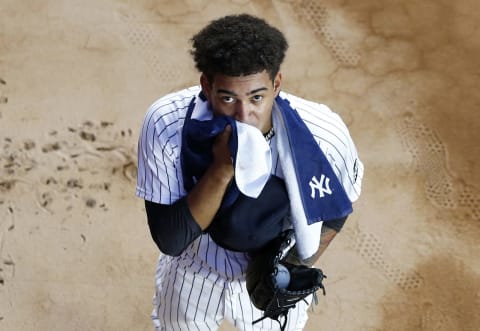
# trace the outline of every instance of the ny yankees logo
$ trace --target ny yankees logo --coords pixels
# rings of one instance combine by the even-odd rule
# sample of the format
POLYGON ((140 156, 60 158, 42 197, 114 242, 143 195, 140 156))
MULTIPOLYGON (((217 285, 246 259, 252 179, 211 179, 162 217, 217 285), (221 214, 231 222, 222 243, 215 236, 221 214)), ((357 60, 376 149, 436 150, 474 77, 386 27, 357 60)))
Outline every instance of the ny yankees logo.
POLYGON ((329 178, 322 174, 320 180, 320 182, 314 175, 309 183, 311 190, 311 199, 315 199, 316 195, 315 193, 317 189, 319 192, 319 197, 322 198, 325 196, 325 193, 330 195, 333 193, 329 186, 330 178, 329 178))

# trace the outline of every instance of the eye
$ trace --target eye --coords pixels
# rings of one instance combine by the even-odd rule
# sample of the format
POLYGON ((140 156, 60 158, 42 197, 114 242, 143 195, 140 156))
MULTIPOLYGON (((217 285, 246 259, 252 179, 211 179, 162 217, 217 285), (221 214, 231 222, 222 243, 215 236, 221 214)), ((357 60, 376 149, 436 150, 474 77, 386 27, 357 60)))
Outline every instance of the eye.
POLYGON ((258 102, 262 101, 263 99, 263 95, 256 95, 252 97, 252 100, 257 103, 258 102))
POLYGON ((235 102, 235 98, 234 98, 230 96, 222 96, 221 98, 224 103, 231 103, 235 102))

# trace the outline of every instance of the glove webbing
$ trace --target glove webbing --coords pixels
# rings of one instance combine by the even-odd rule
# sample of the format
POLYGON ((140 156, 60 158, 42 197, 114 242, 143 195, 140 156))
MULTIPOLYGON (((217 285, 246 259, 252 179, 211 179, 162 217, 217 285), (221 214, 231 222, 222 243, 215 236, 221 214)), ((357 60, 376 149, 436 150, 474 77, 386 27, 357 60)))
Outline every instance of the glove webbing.
MULTIPOLYGON (((308 295, 312 294, 315 302, 319 302, 317 300, 316 290, 322 289, 323 295, 327 295, 323 284, 321 283, 320 285, 315 287, 313 294, 311 290, 307 291, 296 291, 294 292, 283 289, 279 289, 275 292, 274 297, 270 304, 266 307, 264 312, 264 316, 252 322, 252 326, 253 325, 267 318, 273 319, 279 323, 281 331, 284 331, 288 320, 288 311, 296 306, 296 303, 302 300, 307 304, 309 303, 305 299, 308 295), (280 322, 280 317, 283 317, 284 319, 283 323, 280 322), (276 305, 272 304, 276 301, 276 305)), ((324 275, 321 277, 326 278, 326 276, 324 275)))
MULTIPOLYGON (((269 260, 268 249, 254 261, 255 264, 248 265, 254 270, 262 268, 270 269, 270 275, 266 275, 263 284, 255 283, 259 280, 253 280, 249 288, 249 293, 256 307, 264 311, 264 316, 252 322, 253 325, 268 317, 278 322, 282 331, 285 330, 288 320, 288 311, 296 306, 296 303, 302 300, 308 304, 305 298, 311 294, 313 295, 313 299, 317 302, 316 291, 321 288, 325 296, 325 289, 321 280, 326 277, 320 269, 317 269, 317 279, 311 278, 315 275, 303 272, 307 267, 291 265, 282 261, 295 243, 293 230, 285 232, 272 243, 271 249, 276 250, 276 254, 272 254, 272 260, 269 260), (291 286, 285 289, 279 288, 275 279, 278 264, 282 264, 288 268, 291 275, 291 286), (267 295, 271 295, 270 299, 265 299, 267 295), (279 320, 283 317, 283 323, 279 320)), ((247 269, 247 288, 249 278, 247 269)))

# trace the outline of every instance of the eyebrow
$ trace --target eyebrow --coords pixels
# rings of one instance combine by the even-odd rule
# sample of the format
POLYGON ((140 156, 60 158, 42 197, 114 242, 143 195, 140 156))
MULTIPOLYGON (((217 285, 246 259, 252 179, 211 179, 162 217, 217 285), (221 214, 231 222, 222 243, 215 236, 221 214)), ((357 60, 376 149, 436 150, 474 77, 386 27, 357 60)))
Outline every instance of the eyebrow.
MULTIPOLYGON (((221 93, 228 94, 234 96, 238 96, 235 92, 224 89, 219 89, 218 88, 217 93, 221 93)), ((266 87, 260 87, 262 88, 255 89, 247 93, 247 95, 251 95, 259 92, 268 90, 268 88, 266 87)))

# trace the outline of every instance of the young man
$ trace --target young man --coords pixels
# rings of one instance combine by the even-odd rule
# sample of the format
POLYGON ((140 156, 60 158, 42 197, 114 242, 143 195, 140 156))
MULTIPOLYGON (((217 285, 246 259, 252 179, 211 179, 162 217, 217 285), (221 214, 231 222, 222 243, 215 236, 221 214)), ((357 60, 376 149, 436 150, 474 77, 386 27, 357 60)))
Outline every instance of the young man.
MULTIPOLYGON (((146 114, 139 140, 137 196, 144 199, 149 226, 153 239, 161 251, 156 276, 156 288, 152 318, 156 330, 216 330, 225 318, 239 330, 279 330, 278 322, 268 319, 253 323, 264 315, 252 305, 245 284, 245 272, 251 253, 257 251, 287 228, 295 229, 296 245, 288 256, 290 262, 312 266, 340 229, 351 211, 349 204, 359 197, 363 168, 347 129, 341 119, 325 106, 301 99, 281 91, 282 76, 280 69, 288 45, 282 33, 259 18, 244 14, 228 16, 213 21, 192 38, 192 54, 200 75, 200 87, 193 87, 167 95, 155 102, 146 114), (330 171, 302 180, 305 165, 311 157, 306 154, 322 157, 325 161, 322 167, 330 171), (301 203, 306 200, 332 197, 342 193, 347 205, 329 214, 323 213, 332 203, 301 203), (310 208, 321 206, 320 214, 311 217, 310 208), (316 146, 304 147, 311 141, 316 146), (315 232, 317 237, 307 236, 315 232), (297 213, 305 207, 306 212, 297 213)), ((302 330, 307 320, 307 302, 300 302, 288 313, 287 330, 302 330)), ((342 198, 333 197, 333 204, 342 198)))

